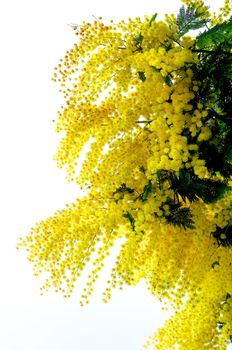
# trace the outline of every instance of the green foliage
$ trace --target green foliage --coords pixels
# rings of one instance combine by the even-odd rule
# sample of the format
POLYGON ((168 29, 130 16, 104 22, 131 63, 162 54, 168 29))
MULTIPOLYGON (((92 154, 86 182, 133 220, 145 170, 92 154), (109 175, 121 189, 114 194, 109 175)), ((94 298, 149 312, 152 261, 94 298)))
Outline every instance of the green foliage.
POLYGON ((156 19, 158 14, 156 12, 154 15, 153 14, 150 20, 149 23, 150 27, 152 24, 156 19))
POLYGON ((232 163, 232 146, 230 145, 229 144, 225 155, 225 161, 228 163, 232 163))
POLYGON ((204 13, 200 12, 195 8, 192 6, 188 6, 186 9, 183 5, 179 11, 179 15, 178 13, 176 23, 178 26, 178 28, 177 32, 179 36, 180 37, 181 37, 189 31, 191 30, 195 30, 201 28, 206 25, 207 21, 204 17, 204 13))
POLYGON ((114 193, 114 194, 119 193, 130 193, 130 194, 134 192, 134 189, 132 189, 128 187, 127 187, 125 183, 123 183, 114 193))
POLYGON ((128 210, 124 215, 123 213, 123 217, 129 220, 130 223, 133 231, 135 231, 135 220, 134 218, 128 210))
POLYGON ((196 44, 198 49, 203 49, 205 50, 210 49, 214 49, 217 47, 222 46, 226 43, 231 45, 232 39, 232 18, 231 18, 226 22, 222 23, 215 26, 210 29, 208 29, 198 36, 196 40, 196 44))
MULTIPOLYGON (((28 259, 33 262, 35 275, 46 270, 45 291, 51 286, 70 297, 77 277, 82 273, 88 261, 92 261, 92 269, 82 297, 82 304, 87 302, 104 261, 118 236, 124 239, 104 295, 105 302, 110 297, 112 287, 135 284, 145 278, 151 293, 170 302, 175 312, 163 329, 157 331, 152 340, 158 349, 184 348, 199 349, 214 347, 222 349, 232 333, 230 308, 232 291, 231 268, 232 249, 223 249, 232 246, 232 220, 230 213, 232 176, 232 59, 231 20, 219 25, 199 35, 196 40, 182 37, 188 32, 205 26, 210 15, 201 0, 186 1, 190 6, 181 8, 175 24, 172 15, 163 22, 156 23, 156 14, 143 23, 140 18, 106 26, 99 20, 83 24, 78 32, 78 43, 68 51, 54 74, 55 81, 60 81, 66 104, 58 113, 57 130, 65 133, 57 153, 56 158, 60 167, 67 167, 69 179, 77 182, 81 188, 89 187, 86 196, 58 211, 52 216, 38 224, 20 244, 26 248, 29 253, 28 259), (91 146, 80 173, 76 173, 76 163, 87 141, 91 146), (108 152, 103 152, 105 146, 109 146, 108 152), (219 201, 226 194, 225 200, 219 201)), ((224 8, 227 15, 227 1, 224 8)), ((222 13, 219 20, 224 18, 222 13)))
POLYGON ((139 78, 143 83, 146 79, 146 77, 144 72, 139 71, 139 73, 138 71, 139 78))
POLYGON ((232 79, 232 53, 231 56, 225 57, 224 62, 224 69, 222 73, 223 78, 225 78, 232 79))
MULTIPOLYGON (((212 137, 207 141, 200 142, 196 140, 198 135, 190 141, 198 143, 199 148, 198 152, 200 159, 203 159, 208 170, 212 177, 219 175, 223 178, 223 182, 213 184, 209 179, 206 181, 197 181, 200 186, 207 185, 207 191, 203 190, 203 196, 200 197, 208 204, 222 198, 228 189, 227 184, 232 175, 232 81, 232 18, 226 22, 215 26, 199 35, 196 40, 196 44, 193 51, 198 52, 198 57, 200 61, 198 72, 195 72, 196 79, 203 81, 196 97, 196 103, 201 103, 210 105, 207 118, 205 120, 205 125, 211 129, 212 137)), ((227 242, 219 239, 221 232, 215 233, 215 237, 221 245, 227 242)))
POLYGON ((209 143, 203 142, 203 143, 199 145, 199 152, 201 156, 201 158, 205 160, 206 165, 208 169, 211 173, 213 175, 217 175, 215 174, 220 173, 225 179, 229 179, 232 174, 232 164, 230 164, 231 160, 231 145, 226 143, 224 148, 222 143, 221 147, 217 147, 214 143, 209 143))
POLYGON ((138 51, 142 51, 143 50, 142 47, 142 43, 144 38, 142 34, 140 33, 139 35, 134 37, 133 40, 133 45, 135 46, 135 50, 134 52, 138 51))
POLYGON ((231 53, 232 45, 232 18, 226 22, 216 26, 204 32, 197 37, 194 51, 199 52, 199 57, 201 61, 201 66, 199 66, 199 70, 197 78, 200 78, 203 83, 199 94, 203 99, 207 99, 213 101, 213 94, 217 93, 218 97, 214 102, 215 110, 219 108, 223 109, 226 114, 224 117, 224 121, 229 119, 231 124, 232 94, 232 51, 231 53))
POLYGON ((161 70, 161 68, 158 68, 154 66, 150 66, 154 72, 160 72, 161 70))
POLYGON ((194 228, 194 226, 191 213, 189 208, 185 207, 182 207, 180 203, 176 203, 174 200, 170 199, 164 203, 169 206, 169 214, 164 214, 167 223, 184 228, 185 229, 190 228, 190 229, 194 228))
POLYGON ((198 199, 202 199, 206 203, 212 203, 223 197, 228 190, 230 190, 226 183, 209 179, 200 179, 190 171, 184 169, 180 169, 178 177, 174 172, 162 171, 158 172, 158 181, 159 185, 167 181, 170 187, 174 192, 174 198, 175 202, 179 202, 179 197, 186 203, 187 198, 190 203, 198 199))
POLYGON ((143 202, 145 202, 150 194, 152 193, 152 188, 153 188, 151 180, 150 179, 147 185, 145 185, 142 195, 141 193, 140 196, 138 198, 143 202))
POLYGON ((168 184, 170 189, 174 190, 174 198, 169 200, 163 204, 168 204, 170 209, 170 214, 164 215, 168 223, 171 223, 175 226, 179 226, 185 228, 194 228, 193 222, 191 218, 191 213, 189 208, 185 206, 188 202, 192 202, 201 199, 207 204, 216 202, 217 200, 221 199, 230 188, 225 182, 212 180, 213 179, 200 179, 195 175, 193 174, 192 170, 180 169, 179 174, 178 174, 164 170, 157 171, 157 177, 158 185, 161 189, 164 183, 168 184))
POLYGON ((197 196, 202 199, 205 203, 213 203, 223 198, 223 197, 227 191, 231 190, 231 188, 227 186, 228 185, 220 181, 216 181, 209 179, 197 179, 194 185, 197 191, 197 196))
MULTIPOLYGON (((157 171, 157 184, 161 189, 166 182, 174 193, 174 199, 168 199, 169 213, 164 215, 168 223, 185 228, 194 228, 190 210, 186 205, 187 204, 200 199, 206 204, 213 203, 222 198, 229 189, 228 182, 232 175, 232 86, 231 75, 232 77, 232 57, 231 53, 232 41, 232 20, 216 26, 206 31, 198 36, 193 51, 197 52, 200 59, 200 65, 194 73, 196 79, 203 82, 192 104, 202 103, 206 106, 208 102, 211 106, 204 124, 211 129, 212 137, 207 141, 197 141, 198 134, 193 138, 188 131, 186 135, 190 142, 198 144, 199 149, 198 151, 200 159, 204 160, 211 177, 207 179, 200 179, 194 173, 192 168, 188 169, 180 169, 179 174, 164 170, 157 171), (215 180, 213 176, 222 175, 222 180, 215 180)), ((178 32, 179 38, 190 30, 198 29, 206 25, 206 21, 203 13, 190 6, 186 8, 182 6, 177 17, 178 32)), ((219 228, 214 235, 219 244, 226 246, 230 246, 230 229, 226 235, 226 240, 219 228)), ((150 180, 138 198, 135 198, 145 202, 153 190, 153 186, 150 180)), ((142 50, 143 35, 140 33, 133 41, 136 51, 142 50)), ((134 219, 130 213, 124 215, 130 222, 133 229, 135 224, 134 219)), ((146 77, 144 72, 140 71, 139 70, 138 74, 140 80, 145 83, 146 77)), ((165 76, 164 81, 168 86, 172 86, 172 80, 169 76, 165 76)), ((123 186, 119 189, 122 192, 132 193, 123 186)), ((155 74, 161 71, 154 66, 151 67, 155 74)), ((151 19, 150 24, 157 18, 155 14, 151 19)), ((145 168, 141 168, 141 171, 145 172, 145 168)))
MULTIPOLYGON (((232 247, 232 225, 229 225, 229 224, 224 228, 220 228, 218 225, 216 230, 213 234, 214 238, 216 238, 218 244, 220 247, 220 245, 224 247, 232 247)), ((229 294, 228 298, 232 297, 229 294)))
POLYGON ((135 193, 134 192, 134 189, 127 187, 125 183, 123 183, 114 193, 113 191, 113 195, 119 194, 120 196, 120 197, 116 199, 116 203, 120 200, 124 198, 124 196, 126 193, 131 194, 135 193))
POLYGON ((171 78, 170 79, 169 75, 168 75, 164 77, 164 82, 169 86, 171 86, 173 84, 171 78))
MULTIPOLYGON (((208 100, 212 101, 212 106, 205 121, 206 125, 211 128, 212 136, 208 142, 198 142, 199 148, 199 154, 201 158, 205 160, 206 166, 213 176, 218 172, 228 180, 232 174, 232 168, 231 164, 232 154, 232 80, 225 77, 225 68, 224 63, 227 58, 228 54, 224 53, 218 56, 219 55, 215 52, 210 53, 212 54, 201 54, 204 61, 198 74, 199 78, 201 75, 202 85, 199 94, 201 98, 200 102, 205 102, 208 93, 208 100)), ((230 68, 232 70, 232 63, 230 68)))

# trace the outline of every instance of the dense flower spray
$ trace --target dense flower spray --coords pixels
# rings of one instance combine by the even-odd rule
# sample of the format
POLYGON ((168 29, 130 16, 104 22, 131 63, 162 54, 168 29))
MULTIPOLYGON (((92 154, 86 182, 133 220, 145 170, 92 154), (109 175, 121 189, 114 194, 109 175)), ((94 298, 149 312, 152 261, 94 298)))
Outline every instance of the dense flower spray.
POLYGON ((152 344, 155 349, 180 349, 187 350, 214 349, 225 349, 232 335, 232 180, 232 25, 229 0, 226 0, 218 15, 211 13, 201 0, 184 0, 178 15, 166 15, 164 20, 158 20, 157 15, 104 25, 101 18, 74 28, 78 39, 55 70, 54 79, 60 83, 66 102, 59 112, 56 126, 57 132, 63 131, 64 135, 55 158, 59 167, 66 167, 68 178, 87 191, 85 196, 36 225, 18 245, 27 248, 29 260, 33 263, 35 275, 45 271, 49 274, 42 291, 52 287, 67 297, 71 295, 77 279, 93 256, 92 270, 80 303, 86 303, 93 290, 93 286, 111 248, 120 237, 124 239, 103 298, 105 302, 110 298, 112 288, 136 284, 142 279, 146 280, 148 288, 154 296, 167 301, 175 310, 173 316, 154 334, 146 345, 152 344), (76 169, 81 152, 87 143, 88 151, 79 173, 76 169), (188 31, 201 29, 196 37, 189 36, 188 31))

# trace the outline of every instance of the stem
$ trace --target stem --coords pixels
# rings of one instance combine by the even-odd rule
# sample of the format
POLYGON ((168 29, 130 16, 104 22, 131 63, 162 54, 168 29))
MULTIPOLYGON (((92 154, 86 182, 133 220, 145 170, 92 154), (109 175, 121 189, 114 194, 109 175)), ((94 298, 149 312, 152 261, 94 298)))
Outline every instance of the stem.
POLYGON ((135 123, 145 123, 149 124, 152 123, 152 120, 148 120, 146 121, 138 121, 135 123))

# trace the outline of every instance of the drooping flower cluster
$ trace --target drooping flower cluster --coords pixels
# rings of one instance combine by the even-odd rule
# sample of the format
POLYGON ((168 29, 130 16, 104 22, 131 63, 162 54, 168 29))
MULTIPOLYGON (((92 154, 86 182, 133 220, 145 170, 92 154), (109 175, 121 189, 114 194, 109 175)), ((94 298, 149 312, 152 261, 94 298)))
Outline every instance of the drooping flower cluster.
MULTIPOLYGON (((49 276, 43 288, 47 290, 51 286, 69 296, 87 263, 94 257, 92 272, 89 276, 81 303, 87 302, 105 259, 115 242, 120 238, 124 239, 104 295, 104 300, 110 298, 112 288, 126 284, 134 285, 144 278, 152 294, 170 303, 176 312, 151 339, 156 349, 200 349, 211 348, 225 349, 232 331, 232 276, 231 271, 232 251, 229 247, 232 243, 232 195, 230 190, 232 170, 231 121, 231 68, 225 69, 224 63, 231 64, 231 21, 223 21, 223 35, 219 44, 212 39, 215 34, 222 34, 219 24, 194 39, 186 35, 189 30, 199 28, 209 23, 210 14, 202 2, 190 0, 180 11, 178 17, 166 16, 165 21, 158 21, 156 16, 132 19, 115 24, 104 25, 100 19, 75 28, 79 41, 66 55, 55 71, 54 80, 59 81, 66 100, 58 115, 57 130, 65 132, 56 156, 58 166, 67 168, 68 178, 88 190, 84 197, 36 225, 20 244, 26 247, 36 275, 46 270, 49 276), (88 150, 80 172, 76 171, 81 153, 86 143, 88 150), (216 68, 210 70, 213 60, 216 68)), ((226 1, 223 15, 228 15, 228 5, 226 1)))

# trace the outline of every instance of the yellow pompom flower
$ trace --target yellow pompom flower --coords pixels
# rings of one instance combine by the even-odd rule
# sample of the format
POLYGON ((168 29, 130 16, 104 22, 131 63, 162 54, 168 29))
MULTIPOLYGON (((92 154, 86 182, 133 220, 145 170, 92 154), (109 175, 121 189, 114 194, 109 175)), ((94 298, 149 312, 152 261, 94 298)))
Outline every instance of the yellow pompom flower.
MULTIPOLYGON (((177 31, 176 16, 170 15, 162 21, 136 18, 105 26, 100 18, 92 23, 83 22, 82 26, 75 28, 77 42, 65 55, 56 68, 53 79, 60 84, 65 103, 58 113, 56 129, 62 136, 55 158, 58 166, 66 169, 68 179, 77 183, 83 191, 83 196, 48 218, 36 224, 25 238, 20 240, 19 246, 26 248, 36 276, 45 271, 47 276, 41 293, 51 288, 69 298, 88 264, 92 266, 82 295, 81 306, 88 302, 106 258, 111 252, 116 242, 122 242, 103 297, 105 302, 109 299, 113 288, 136 284, 144 278, 152 294, 170 304, 176 313, 151 338, 153 348, 163 350, 176 348, 185 350, 212 349, 216 348, 225 350, 228 338, 232 333, 232 283, 231 272, 232 250, 223 245, 218 246, 217 241, 226 242, 228 228, 231 223, 232 193, 228 190, 225 196, 214 202, 216 189, 208 190, 207 185, 212 179, 218 182, 223 176, 209 168, 203 151, 218 144, 218 139, 214 135, 208 119, 218 97, 216 90, 212 92, 208 101, 198 98, 203 84, 195 72, 203 64, 194 50, 194 39, 186 35, 180 38, 177 31)), ((206 19, 211 17, 202 0, 183 0, 184 4, 193 8, 206 19)), ((223 18, 229 14, 229 2, 226 0, 221 14, 223 18)), ((223 115, 219 107, 216 112, 223 115)), ((222 21, 215 18, 212 22, 222 21)))

